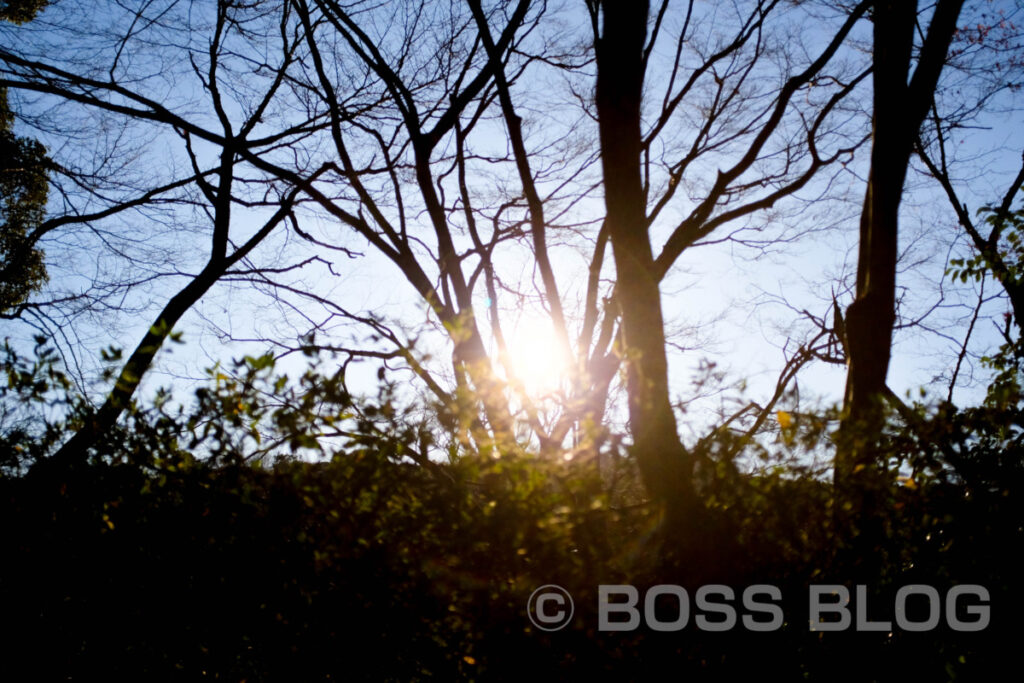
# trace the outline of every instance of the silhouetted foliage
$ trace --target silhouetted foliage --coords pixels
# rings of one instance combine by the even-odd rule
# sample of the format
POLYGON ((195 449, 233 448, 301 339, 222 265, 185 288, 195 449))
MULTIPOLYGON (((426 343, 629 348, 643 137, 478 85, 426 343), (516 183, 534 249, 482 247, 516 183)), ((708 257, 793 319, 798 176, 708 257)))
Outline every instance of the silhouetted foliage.
MULTIPOLYGON (((773 0, 679 6, 587 0, 573 13, 546 3, 342 3, 332 0, 210 4, 108 3, 106 13, 55 2, 45 35, 29 27, 0 49, 0 84, 18 92, 49 147, 15 136, 5 91, 0 88, 0 313, 42 332, 29 359, 23 339, 4 343, 0 407, 0 603, 7 626, 0 661, 18 679, 229 681, 622 679, 871 681, 1002 680, 1013 661, 1024 600, 1014 562, 1024 534, 1021 212, 1010 212, 1024 169, 977 226, 957 194, 945 137, 974 120, 987 98, 941 117, 942 73, 951 59, 973 73, 985 63, 960 49, 983 41, 987 28, 957 29, 963 0, 784 3, 773 0), (677 427, 715 368, 704 361, 682 399, 670 383, 665 279, 691 249, 719 242, 762 250, 797 240, 789 230, 747 238, 798 214, 764 215, 778 203, 833 205, 831 191, 803 200, 856 170, 855 156, 872 139, 853 306, 834 288, 824 316, 801 310, 814 333, 786 332, 783 370, 759 400, 723 400, 714 424, 686 424, 696 436, 682 441, 677 427), (905 402, 886 383, 898 311, 899 208, 915 151, 951 201, 972 252, 948 263, 960 284, 978 283, 977 306, 960 348, 945 402, 905 402), (270 295, 282 327, 244 339, 276 350, 215 367, 189 400, 141 384, 180 323, 210 291, 229 282, 270 295), (534 304, 546 314, 564 370, 558 390, 532 396, 511 358, 506 326, 534 304), (945 601, 935 629, 880 626, 929 616, 919 600, 896 612, 898 589, 984 586, 992 621, 977 633, 954 630, 945 601), (968 409, 951 402, 977 321, 999 319, 983 308, 985 278, 998 281, 1012 307, 984 364, 991 373, 986 398, 968 409), (87 348, 75 319, 104 311, 146 313, 134 350, 105 349, 100 405, 76 365, 87 348), (345 262, 365 256, 354 245, 382 259, 368 282, 400 275, 424 311, 424 321, 389 319, 367 301, 349 309, 345 262), (600 628, 601 585, 684 586, 691 598, 682 630, 655 628, 681 615, 673 599, 639 603, 647 623, 624 632, 600 628), (777 587, 780 622, 774 630, 699 627, 700 587, 715 586, 742 615, 749 608, 734 597, 757 585, 777 587), (43 243, 70 257, 79 244, 100 245, 120 266, 97 265, 85 288, 30 295, 45 278, 43 243), (797 374, 814 361, 848 366, 846 406, 810 409, 800 403, 797 374), (810 592, 827 584, 851 590, 855 628, 824 633, 811 620, 810 592), (572 594, 576 612, 564 630, 549 633, 529 618, 528 601, 546 583, 572 594), (352 392, 347 368, 366 358, 379 362, 376 396, 352 392), (584 291, 548 249, 582 254, 584 291), (610 396, 621 385, 629 414, 623 435, 610 396), (433 325, 441 343, 422 354, 417 334, 433 325), (566 86, 551 102, 537 85, 550 75, 566 86), (505 254, 536 268, 536 276, 513 276, 505 254), (166 169, 149 159, 157 139, 167 143, 166 169), (874 87, 870 116, 858 92, 870 76, 874 87), (150 300, 147 286, 178 283, 150 300), (817 35, 798 25, 823 16, 817 35)), ((47 3, 0 1, 0 18, 22 24, 47 3)), ((1002 75, 979 93, 1014 87, 1002 75)))
POLYGON ((17 24, 29 21, 48 4, 48 0, 3 0, 0 4, 0 19, 12 22, 17 24))
POLYGON ((1011 558, 1022 539, 1020 415, 1005 409, 919 411, 913 429, 890 423, 885 448, 914 474, 883 481, 885 519, 869 585, 870 619, 892 619, 892 597, 897 587, 918 582, 943 590, 958 583, 979 583, 990 590, 993 622, 983 633, 956 633, 943 626, 930 633, 813 633, 807 627, 809 585, 847 582, 858 570, 839 549, 832 523, 833 490, 823 473, 791 464, 788 456, 820 438, 821 423, 802 417, 790 437, 753 455, 764 466, 747 472, 720 455, 732 451, 730 443, 705 443, 698 465, 702 508, 685 543, 670 561, 658 553, 655 508, 628 492, 638 474, 612 454, 601 464, 517 455, 500 457, 465 455, 450 462, 419 459, 427 431, 393 405, 387 384, 376 399, 355 399, 345 390, 343 373, 326 373, 318 361, 297 381, 278 374, 270 357, 247 358, 231 369, 215 368, 191 409, 179 408, 162 392, 151 407, 132 406, 126 419, 72 465, 53 466, 46 456, 89 411, 69 390, 43 346, 32 363, 7 352, 4 403, 71 406, 67 422, 4 423, 1 492, 4 520, 0 599, 13 634, 3 641, 4 666, 31 672, 34 680, 104 677, 161 680, 516 680, 598 676, 640 681, 664 673, 701 680, 736 680, 773 671, 787 680, 984 680, 1003 659, 1001 648, 1023 603, 1011 558), (598 631, 597 586, 629 583, 639 588, 671 582, 682 586, 771 584, 781 588, 786 624, 774 633, 702 633, 692 622, 678 633, 598 631), (525 607, 534 587, 559 584, 575 596, 576 618, 564 632, 544 633, 530 626, 525 607))
POLYGON ((9 108, 7 88, 0 88, 0 181, 0 313, 6 312, 25 301, 31 291, 38 288, 47 278, 42 252, 35 246, 30 238, 31 231, 43 221, 48 193, 47 171, 49 163, 44 147, 38 141, 14 135, 11 130, 14 117, 9 108))
MULTIPOLYGON (((12 132, 14 117, 9 105, 7 88, 0 86, 0 313, 4 313, 25 301, 31 291, 40 287, 47 277, 42 253, 30 238, 31 232, 44 220, 48 191, 47 171, 50 163, 43 145, 35 140, 17 136, 12 132)), ((6 0, 0 4, 0 19, 18 24, 30 21, 47 4, 47 0, 6 0)))

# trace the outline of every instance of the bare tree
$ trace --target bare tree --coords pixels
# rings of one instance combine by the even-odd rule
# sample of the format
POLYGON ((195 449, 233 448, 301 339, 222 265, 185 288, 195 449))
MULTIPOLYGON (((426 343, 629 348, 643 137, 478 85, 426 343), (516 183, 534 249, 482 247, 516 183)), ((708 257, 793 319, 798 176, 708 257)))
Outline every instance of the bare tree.
POLYGON ((1018 24, 1020 10, 999 9, 968 18, 954 36, 947 67, 949 83, 941 83, 930 103, 928 114, 915 143, 915 153, 923 164, 925 173, 938 183, 968 244, 968 255, 952 265, 955 278, 961 275, 965 281, 989 272, 1000 285, 1018 326, 1024 318, 1024 292, 1012 273, 1013 246, 1005 241, 1006 222, 1024 179, 1024 166, 1018 141, 1011 139, 1009 149, 998 148, 985 155, 984 160, 991 165, 993 155, 1001 173, 993 188, 979 195, 977 188, 984 180, 975 162, 959 152, 965 137, 975 131, 984 132, 992 128, 992 119, 1020 109, 1014 100, 1024 66, 1020 53, 1022 34, 1018 24), (979 215, 986 206, 989 211, 983 221, 979 215))
MULTIPOLYGON (((4 52, 4 83, 22 90, 54 96, 130 119, 157 122, 178 136, 191 168, 187 176, 157 182, 133 194, 121 184, 116 194, 103 174, 119 169, 121 150, 113 149, 94 175, 65 166, 60 174, 82 190, 83 204, 73 194, 61 192, 66 211, 40 223, 26 238, 32 246, 51 234, 79 225, 93 229, 105 243, 104 231, 92 227, 106 219, 164 203, 191 206, 208 220, 210 245, 207 258, 198 273, 185 275, 186 284, 168 299, 117 374, 115 384, 98 410, 58 452, 58 461, 78 459, 121 415, 159 350, 182 315, 234 267, 243 262, 292 211, 298 189, 278 189, 271 180, 246 177, 238 168, 239 160, 254 149, 273 149, 286 137, 308 133, 308 121, 264 137, 255 131, 284 83, 288 67, 294 56, 294 44, 287 34, 287 12, 281 18, 279 37, 281 42, 280 61, 262 92, 243 92, 232 85, 232 101, 222 95, 224 63, 234 57, 232 39, 244 34, 247 28, 228 3, 220 3, 209 27, 211 32, 205 58, 189 53, 192 72, 209 96, 209 102, 221 129, 209 129, 175 112, 145 94, 129 89, 116 77, 132 35, 124 36, 113 52, 113 62, 104 76, 94 75, 94 70, 76 74, 34 58, 4 52), (274 207, 272 214, 256 230, 232 230, 232 214, 240 207, 274 207), (196 140, 216 146, 214 166, 202 168, 209 154, 196 151, 196 140), (263 197, 247 198, 251 187, 262 187, 263 197), (227 112, 238 108, 244 113, 233 119, 227 112), (198 197, 189 196, 187 189, 196 190, 198 197)), ((14 313, 15 317, 38 313, 45 317, 47 310, 59 301, 26 302, 14 313)), ((138 12, 132 27, 154 20, 138 12)), ((109 289, 130 289, 131 280, 109 289)))
POLYGON ((869 472, 877 457, 877 439, 882 426, 883 405, 895 317, 895 286, 898 251, 898 213, 914 141, 928 110, 956 28, 963 0, 948 0, 937 3, 915 61, 915 24, 918 19, 916 3, 880 2, 874 4, 873 134, 870 173, 861 217, 856 298, 844 317, 848 372, 842 435, 834 474, 838 485, 846 486, 855 471, 869 472))
MULTIPOLYGON (((622 367, 625 372, 634 451, 650 494, 680 517, 694 504, 693 458, 678 437, 668 375, 662 287, 684 255, 717 243, 743 247, 757 217, 848 164, 869 135, 854 107, 844 108, 871 71, 863 56, 844 48, 871 3, 825 12, 826 33, 802 52, 791 31, 807 10, 775 0, 751 0, 723 9, 695 2, 628 8, 612 3, 554 6, 543 2, 377 5, 295 0, 288 3, 217 4, 217 12, 189 20, 172 2, 121 15, 89 58, 50 51, 30 38, 0 52, 0 85, 72 107, 178 139, 188 171, 109 194, 87 188, 88 208, 70 200, 65 214, 51 218, 40 238, 78 225, 99 232, 115 217, 161 209, 206 212, 210 255, 196 270, 168 268, 161 275, 188 273, 185 286, 162 306, 93 425, 68 450, 81 451, 123 407, 175 322, 217 283, 244 284, 271 297, 295 332, 264 338, 285 353, 312 345, 352 358, 372 358, 413 373, 469 446, 513 451, 528 438, 548 452, 564 447, 570 436, 583 454, 600 452, 610 392, 622 367), (424 359, 400 326, 375 310, 357 310, 335 294, 348 273, 335 269, 333 258, 348 260, 364 249, 418 300, 444 339, 444 362, 424 359), (567 359, 566 377, 552 415, 524 388, 508 352, 509 311, 526 306, 544 312, 554 333, 552 352, 567 359), (258 243, 293 255, 285 262, 257 261, 258 243), (264 210, 257 229, 239 226, 239 208, 264 210), (373 336, 369 345, 339 325, 373 336), (569 273, 582 263, 579 282, 569 273)), ((778 392, 774 388, 755 418, 746 406, 741 413, 761 428, 778 392)), ((115 144, 99 166, 111 177, 119 161, 115 144)), ((760 249, 773 239, 770 230, 749 243, 760 249)), ((24 311, 53 304, 36 299, 24 311)))
POLYGON ((714 184, 670 235, 660 255, 655 258, 650 239, 650 227, 669 201, 706 135, 711 144, 717 120, 714 105, 693 146, 681 160, 670 166, 668 186, 657 195, 645 181, 650 150, 658 135, 671 123, 674 110, 704 69, 714 74, 723 103, 741 96, 743 77, 735 84, 717 74, 718 61, 739 62, 738 72, 746 76, 757 62, 760 31, 775 2, 754 5, 735 39, 704 63, 676 95, 670 85, 661 110, 647 134, 643 129, 641 100, 646 67, 668 4, 661 5, 651 40, 647 40, 648 10, 645 4, 594 3, 590 5, 597 49, 597 109, 601 138, 607 218, 618 278, 616 292, 622 311, 623 348, 629 377, 630 417, 636 456, 649 491, 667 507, 670 520, 684 518, 693 510, 693 458, 680 444, 669 394, 659 282, 682 253, 722 225, 772 204, 803 186, 819 169, 855 148, 856 144, 823 159, 817 151, 817 130, 833 106, 861 80, 866 72, 839 86, 806 126, 807 169, 794 173, 788 159, 783 174, 762 176, 752 182, 745 176, 754 169, 784 119, 794 93, 820 75, 868 5, 862 2, 843 24, 822 53, 804 69, 788 77, 759 118, 731 132, 744 143, 730 166, 718 170, 714 184), (775 186, 767 195, 750 197, 752 187, 775 186), (741 48, 749 41, 755 43, 753 55, 743 60, 741 48), (723 211, 719 204, 739 203, 723 211))

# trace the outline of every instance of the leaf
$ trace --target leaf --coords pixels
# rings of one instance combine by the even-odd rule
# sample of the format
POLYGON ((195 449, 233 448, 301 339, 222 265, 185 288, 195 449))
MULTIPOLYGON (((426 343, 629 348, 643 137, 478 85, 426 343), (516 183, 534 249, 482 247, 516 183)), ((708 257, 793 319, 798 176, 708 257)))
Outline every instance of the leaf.
POLYGON ((914 479, 908 476, 901 476, 896 479, 901 483, 908 489, 913 490, 917 490, 918 486, 914 479))

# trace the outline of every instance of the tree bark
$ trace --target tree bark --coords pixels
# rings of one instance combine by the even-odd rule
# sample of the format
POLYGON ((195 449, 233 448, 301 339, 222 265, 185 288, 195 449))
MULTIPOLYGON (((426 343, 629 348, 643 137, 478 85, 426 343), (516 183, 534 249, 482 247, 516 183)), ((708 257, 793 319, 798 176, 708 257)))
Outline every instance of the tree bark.
POLYGON ((608 226, 617 275, 617 294, 621 308, 630 423, 633 439, 633 451, 649 494, 665 507, 670 519, 681 520, 693 504, 693 461, 680 442, 669 394, 663 318, 657 276, 648 233, 641 170, 641 99, 644 76, 643 53, 648 12, 648 2, 604 2, 602 34, 596 39, 597 73, 596 105, 598 117, 608 226))
POLYGON ((873 135, 870 170, 860 224, 856 296, 847 313, 845 322, 848 376, 834 473, 839 509, 854 519, 871 517, 875 491, 879 490, 876 475, 884 454, 880 452, 880 441, 884 420, 884 401, 895 316, 899 205, 916 135, 930 106, 964 0, 939 0, 935 7, 912 77, 909 79, 918 3, 907 0, 880 0, 874 4, 873 135))

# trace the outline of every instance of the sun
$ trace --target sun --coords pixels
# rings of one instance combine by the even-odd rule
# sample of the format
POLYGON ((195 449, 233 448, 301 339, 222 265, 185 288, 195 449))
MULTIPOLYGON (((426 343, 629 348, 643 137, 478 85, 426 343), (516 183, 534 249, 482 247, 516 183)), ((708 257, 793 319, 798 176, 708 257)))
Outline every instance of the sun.
POLYGON ((569 366, 550 320, 539 316, 524 314, 518 320, 507 340, 509 359, 513 372, 523 384, 524 389, 529 396, 540 399, 558 392, 562 387, 568 375, 569 366))

